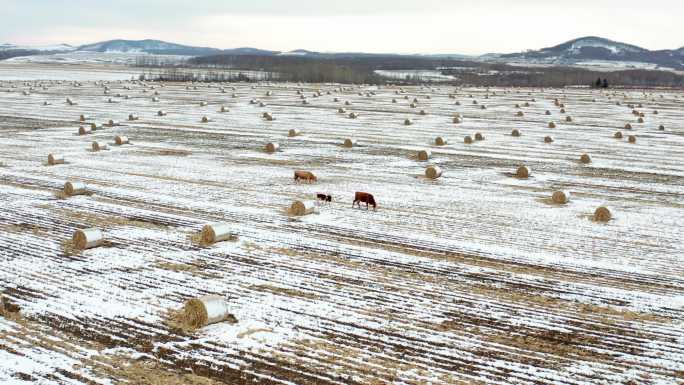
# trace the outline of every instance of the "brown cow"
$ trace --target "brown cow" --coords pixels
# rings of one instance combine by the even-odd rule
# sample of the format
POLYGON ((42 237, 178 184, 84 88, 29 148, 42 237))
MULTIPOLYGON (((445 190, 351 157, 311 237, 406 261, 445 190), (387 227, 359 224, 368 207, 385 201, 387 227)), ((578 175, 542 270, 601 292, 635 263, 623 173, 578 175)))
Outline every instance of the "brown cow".
POLYGON ((361 209, 360 202, 366 203, 366 207, 368 211, 368 208, 369 204, 373 206, 375 211, 377 207, 377 205, 373 195, 369 193, 363 192, 356 192, 355 194, 355 198, 353 202, 352 207, 352 209, 356 203, 361 209))
POLYGON ((294 178, 295 182, 300 180, 300 179, 304 180, 308 182, 314 182, 317 180, 316 176, 312 173, 308 171, 303 171, 299 170, 294 172, 294 178))

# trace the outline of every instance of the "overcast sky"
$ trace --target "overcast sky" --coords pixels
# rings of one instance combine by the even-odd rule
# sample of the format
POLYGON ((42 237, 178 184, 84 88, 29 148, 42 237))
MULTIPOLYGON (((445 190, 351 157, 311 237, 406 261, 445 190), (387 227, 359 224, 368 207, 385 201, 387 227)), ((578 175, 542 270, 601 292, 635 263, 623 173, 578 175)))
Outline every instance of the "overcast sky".
POLYGON ((336 1, 314 0, 110 0, 0 0, 0 43, 32 45, 64 43, 75 45, 119 38, 128 39, 152 38, 186 44, 220 48, 253 47, 285 51, 301 48, 319 51, 354 51, 410 53, 450 53, 479 54, 491 52, 513 52, 551 46, 581 36, 594 35, 634 44, 650 49, 672 49, 684 46, 684 0, 619 1, 615 0, 413 0, 352 0, 336 1))

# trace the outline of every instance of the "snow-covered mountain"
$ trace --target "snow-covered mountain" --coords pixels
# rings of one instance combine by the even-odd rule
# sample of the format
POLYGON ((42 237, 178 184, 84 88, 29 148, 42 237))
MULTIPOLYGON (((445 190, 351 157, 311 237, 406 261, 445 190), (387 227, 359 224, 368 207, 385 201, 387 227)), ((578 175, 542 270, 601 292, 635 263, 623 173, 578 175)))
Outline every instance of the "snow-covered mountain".
POLYGON ((76 48, 67 44, 48 45, 28 46, 20 46, 12 44, 4 43, 0 43, 0 51, 19 50, 35 51, 46 52, 65 52, 74 51, 76 48))
POLYGON ((195 56, 215 54, 220 52, 221 50, 215 48, 190 46, 150 39, 144 40, 121 40, 119 39, 78 46, 76 51, 87 52, 116 53, 138 53, 162 55, 180 55, 195 56))
POLYGON ((650 64, 665 68, 684 69, 682 58, 683 49, 675 50, 663 50, 653 51, 633 45, 593 36, 576 39, 551 47, 536 50, 517 53, 495 55, 488 58, 490 60, 526 63, 561 65, 568 65, 600 61, 605 62, 618 62, 650 64))

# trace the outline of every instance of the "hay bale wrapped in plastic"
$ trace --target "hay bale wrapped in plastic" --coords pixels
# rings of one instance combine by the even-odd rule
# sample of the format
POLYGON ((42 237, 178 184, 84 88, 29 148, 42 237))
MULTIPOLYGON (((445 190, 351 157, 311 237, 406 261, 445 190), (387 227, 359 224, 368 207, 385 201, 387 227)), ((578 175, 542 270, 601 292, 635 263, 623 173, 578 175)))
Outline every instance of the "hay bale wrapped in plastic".
POLYGON ((315 212, 316 202, 311 200, 296 200, 291 204, 289 211, 290 215, 298 216, 302 216, 311 214, 315 212))
POLYGON ((212 224, 208 224, 203 227, 200 234, 202 243, 208 245, 223 241, 231 240, 235 236, 231 231, 231 227, 229 224, 221 223, 214 223, 212 224))
POLYGON ((83 195, 87 193, 87 186, 82 182, 75 182, 67 181, 64 186, 63 191, 67 196, 83 195))
POLYGON ((65 163, 65 159, 63 155, 57 154, 49 154, 47 159, 49 165, 54 165, 63 164, 65 163))
POLYGON ((237 321, 230 311, 228 302, 223 298, 218 296, 206 296, 188 300, 178 316, 178 320, 181 325, 191 329, 198 329, 209 325, 226 321, 232 323, 236 323, 237 321))
POLYGON ((224 107, 226 106, 221 106, 220 111, 222 113, 224 113, 229 112, 228 108, 224 107))
POLYGON ((434 144, 438 146, 442 146, 447 145, 448 141, 446 138, 442 137, 437 137, 434 142, 434 144))
POLYGON ((276 119, 273 116, 270 112, 265 112, 262 114, 262 118, 268 121, 272 121, 276 119))
POLYGON ((358 118, 358 114, 354 112, 350 112, 348 116, 350 119, 354 119, 358 118))
POLYGON ((298 136, 302 134, 300 130, 298 129, 290 129, 288 133, 289 138, 290 137, 294 137, 298 136))
POLYGON ((430 159, 432 155, 431 151, 429 150, 420 150, 417 155, 418 160, 422 161, 426 161, 430 159))
POLYGON ((118 147, 119 146, 126 144, 130 144, 129 138, 125 136, 121 136, 117 135, 114 139, 115 139, 115 143, 118 147))
POLYGON ((98 141, 93 141, 91 147, 93 151, 98 152, 96 151, 108 150, 108 146, 106 144, 97 142, 98 141))
POLYGON ((79 250, 84 250, 93 248, 101 246, 104 242, 104 237, 102 233, 99 229, 95 228, 90 228, 88 229, 76 230, 73 235, 72 240, 75 248, 79 250))
POLYGON ((569 191, 564 190, 561 190, 553 192, 552 197, 552 201, 557 204, 565 204, 569 202, 571 197, 571 195, 569 191))
POLYGON ((157 113, 157 116, 166 116, 167 114, 167 112, 163 110, 159 110, 157 113))
POLYGON ((278 143, 272 142, 270 142, 265 145, 265 148, 264 148, 267 153, 273 153, 279 151, 280 147, 278 143))
POLYGON ((442 176, 442 170, 440 167, 436 166, 432 165, 434 166, 428 166, 425 171, 425 176, 430 179, 436 179, 442 176))
POLYGON ((82 136, 84 135, 88 135, 88 134, 92 133, 92 128, 89 127, 87 128, 83 126, 80 126, 78 130, 78 135, 82 136))
POLYGON ((201 123, 207 123, 211 122, 211 119, 208 117, 207 116, 203 116, 201 119, 201 123))
POLYGON ((139 117, 135 114, 129 114, 128 119, 130 121, 135 121, 139 119, 139 117))
POLYGON ((467 144, 472 144, 473 142, 473 140, 471 136, 468 135, 464 137, 464 143, 467 144))

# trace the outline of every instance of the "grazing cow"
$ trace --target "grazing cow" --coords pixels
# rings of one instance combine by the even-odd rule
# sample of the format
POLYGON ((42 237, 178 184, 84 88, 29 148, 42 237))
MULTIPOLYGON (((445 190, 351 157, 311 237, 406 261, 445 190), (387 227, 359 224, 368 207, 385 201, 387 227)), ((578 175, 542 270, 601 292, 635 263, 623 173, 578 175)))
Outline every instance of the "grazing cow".
POLYGON ((375 212, 377 205, 373 195, 369 193, 363 192, 356 192, 352 207, 353 208, 355 204, 358 204, 359 208, 361 208, 360 204, 361 202, 366 203, 366 208, 368 209, 369 204, 373 206, 375 212))
POLYGON ((321 193, 317 193, 317 200, 325 202, 330 203, 332 199, 331 195, 329 195, 321 193))
POLYGON ((295 182, 300 180, 301 179, 308 182, 314 182, 317 180, 316 176, 312 173, 308 171, 295 171, 294 174, 294 178, 295 182))

